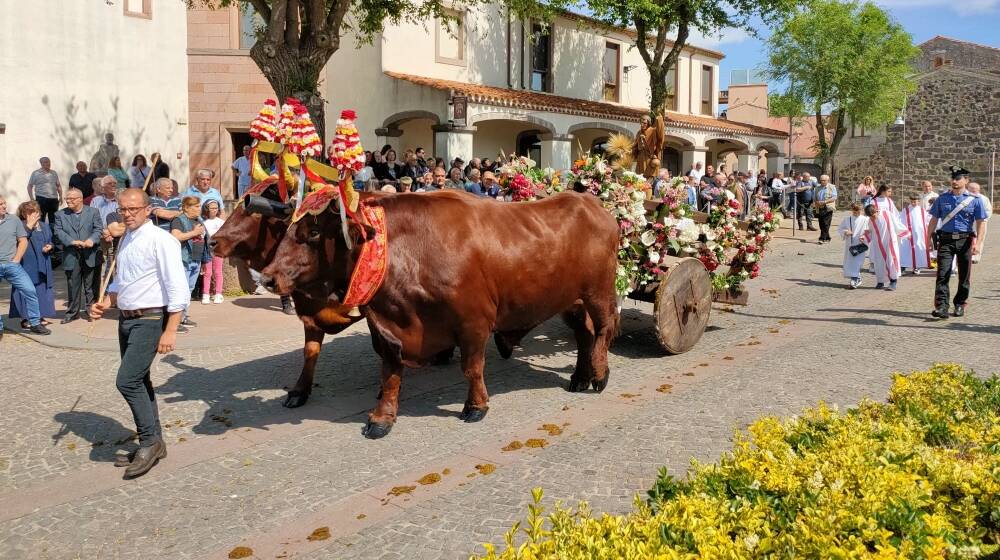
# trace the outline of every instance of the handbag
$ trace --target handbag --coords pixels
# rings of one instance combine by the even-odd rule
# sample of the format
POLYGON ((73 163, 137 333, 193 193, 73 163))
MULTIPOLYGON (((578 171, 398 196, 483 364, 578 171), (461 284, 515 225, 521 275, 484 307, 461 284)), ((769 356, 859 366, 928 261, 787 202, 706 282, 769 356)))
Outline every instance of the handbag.
POLYGON ((848 250, 852 256, 857 256, 866 252, 869 248, 868 244, 862 243, 850 246, 848 250))

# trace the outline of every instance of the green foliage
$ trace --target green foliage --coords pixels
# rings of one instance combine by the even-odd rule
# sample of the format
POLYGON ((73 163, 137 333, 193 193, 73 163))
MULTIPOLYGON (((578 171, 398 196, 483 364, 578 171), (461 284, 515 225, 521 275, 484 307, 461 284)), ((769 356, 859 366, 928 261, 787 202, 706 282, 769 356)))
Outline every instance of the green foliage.
POLYGON ((540 490, 534 491, 524 543, 515 545, 519 524, 506 536, 506 549, 500 552, 488 544, 483 558, 491 560, 689 559, 824 558, 902 559, 995 557, 1000 530, 1000 381, 995 377, 984 381, 955 365, 936 364, 929 371, 895 375, 888 404, 866 401, 843 414, 822 404, 788 421, 764 417, 736 436, 733 449, 713 465, 694 464, 686 479, 677 482, 662 468, 646 502, 636 498, 634 512, 623 516, 594 516, 585 504, 575 511, 558 505, 543 518, 540 490))
POLYGON ((768 106, 770 115, 776 117, 786 117, 791 118, 793 122, 797 120, 801 121, 801 117, 808 112, 801 98, 796 96, 785 93, 771 93, 768 97, 768 106))
POLYGON ((845 131, 848 120, 862 126, 874 128, 892 122, 905 105, 906 97, 916 89, 911 63, 919 54, 919 49, 913 45, 911 36, 883 10, 871 2, 832 0, 811 0, 806 6, 784 21, 768 41, 770 77, 789 83, 788 88, 781 96, 793 106, 796 102, 813 115, 821 115, 827 107, 831 112, 830 122, 818 123, 821 133, 819 143, 820 150, 833 157, 845 131), (833 140, 828 142, 825 132, 828 128, 833 130, 833 140))

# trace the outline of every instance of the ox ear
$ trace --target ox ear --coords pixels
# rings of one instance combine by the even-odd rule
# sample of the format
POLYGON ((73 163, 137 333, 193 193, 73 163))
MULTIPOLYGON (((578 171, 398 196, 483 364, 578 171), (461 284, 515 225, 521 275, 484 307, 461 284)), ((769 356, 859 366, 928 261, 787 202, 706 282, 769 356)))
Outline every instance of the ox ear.
POLYGON ((284 220, 288 218, 292 213, 292 209, 290 205, 261 196, 252 195, 247 197, 245 203, 245 208, 248 213, 255 214, 259 214, 266 217, 275 217, 284 220))

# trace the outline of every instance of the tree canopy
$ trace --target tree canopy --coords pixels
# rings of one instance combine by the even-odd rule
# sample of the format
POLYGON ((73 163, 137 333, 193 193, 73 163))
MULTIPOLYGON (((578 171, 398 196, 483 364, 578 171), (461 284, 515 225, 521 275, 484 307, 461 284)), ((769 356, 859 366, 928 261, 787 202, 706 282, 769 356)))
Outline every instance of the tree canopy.
POLYGON ((783 96, 799 103, 816 116, 818 135, 817 148, 825 170, 831 167, 849 122, 868 127, 874 127, 892 122, 904 108, 907 96, 915 90, 913 61, 919 53, 909 34, 882 9, 870 2, 831 0, 813 0, 784 22, 768 40, 770 76, 788 84, 783 96))

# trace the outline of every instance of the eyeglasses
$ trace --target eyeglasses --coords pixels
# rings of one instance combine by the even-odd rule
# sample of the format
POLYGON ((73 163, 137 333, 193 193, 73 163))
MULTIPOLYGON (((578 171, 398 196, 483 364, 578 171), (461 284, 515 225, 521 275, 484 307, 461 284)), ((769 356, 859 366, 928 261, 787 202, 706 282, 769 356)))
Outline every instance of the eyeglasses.
POLYGON ((136 214, 148 207, 147 205, 142 207, 119 207, 120 213, 129 215, 136 214))

